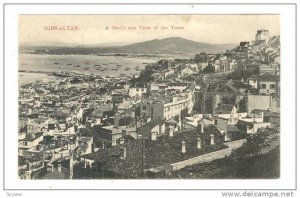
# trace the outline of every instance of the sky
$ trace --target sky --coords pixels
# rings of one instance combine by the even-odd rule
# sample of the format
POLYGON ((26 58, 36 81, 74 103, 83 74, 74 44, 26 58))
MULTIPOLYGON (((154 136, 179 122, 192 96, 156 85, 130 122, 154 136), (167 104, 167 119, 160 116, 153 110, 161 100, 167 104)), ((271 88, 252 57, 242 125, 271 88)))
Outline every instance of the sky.
POLYGON ((280 15, 19 15, 19 44, 33 44, 59 42, 74 44, 92 45, 96 44, 125 43, 132 43, 145 41, 155 39, 161 39, 171 37, 179 37, 200 42, 214 43, 218 44, 233 43, 238 43, 241 41, 247 41, 254 40, 256 31, 260 29, 268 29, 271 35, 280 35, 280 15), (78 30, 49 30, 50 26, 58 28, 69 26, 73 27, 77 26, 78 30), (141 26, 150 28, 151 29, 143 28, 141 26))

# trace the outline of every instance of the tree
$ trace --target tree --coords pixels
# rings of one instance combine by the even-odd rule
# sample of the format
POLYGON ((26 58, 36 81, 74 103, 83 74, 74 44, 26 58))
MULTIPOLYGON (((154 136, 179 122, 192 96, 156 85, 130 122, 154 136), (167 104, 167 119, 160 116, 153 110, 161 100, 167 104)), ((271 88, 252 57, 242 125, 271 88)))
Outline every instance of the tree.
POLYGON ((153 80, 153 77, 151 76, 153 73, 153 71, 151 70, 147 70, 145 71, 142 73, 141 73, 139 77, 135 79, 131 79, 133 80, 130 82, 135 83, 144 83, 144 84, 153 80))
POLYGON ((203 73, 207 74, 210 73, 214 73, 215 72, 215 68, 213 67, 211 63, 209 63, 208 66, 203 69, 203 73))

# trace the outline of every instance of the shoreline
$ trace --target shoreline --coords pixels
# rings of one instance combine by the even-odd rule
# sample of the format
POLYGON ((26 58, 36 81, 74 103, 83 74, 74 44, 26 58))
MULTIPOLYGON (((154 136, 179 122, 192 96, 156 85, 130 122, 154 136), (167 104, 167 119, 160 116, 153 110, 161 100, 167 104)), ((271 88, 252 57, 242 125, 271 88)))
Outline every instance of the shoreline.
POLYGON ((30 84, 42 81, 51 81, 56 79, 57 78, 52 72, 34 71, 27 71, 23 70, 18 72, 18 84, 19 88, 30 84))
POLYGON ((121 53, 46 53, 27 51, 22 51, 18 52, 21 54, 25 54, 44 55, 56 55, 60 56, 69 55, 82 55, 101 56, 108 56, 117 57, 132 58, 151 59, 157 59, 174 57, 181 56, 187 58, 187 57, 192 58, 193 58, 194 54, 188 53, 181 53, 175 54, 177 53, 171 54, 139 54, 121 53))
POLYGON ((18 70, 18 73, 37 73, 48 74, 52 74, 55 72, 43 71, 38 71, 24 70, 18 70))

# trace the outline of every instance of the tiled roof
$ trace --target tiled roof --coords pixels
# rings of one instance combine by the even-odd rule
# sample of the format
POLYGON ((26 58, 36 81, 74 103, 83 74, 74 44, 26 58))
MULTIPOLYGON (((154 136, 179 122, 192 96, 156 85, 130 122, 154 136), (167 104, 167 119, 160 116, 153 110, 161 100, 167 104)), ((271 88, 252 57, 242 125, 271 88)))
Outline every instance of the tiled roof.
POLYGON ((118 175, 122 175, 128 177, 141 177, 142 173, 142 156, 144 156, 144 168, 145 169, 166 165, 191 158, 215 150, 226 148, 223 144, 223 136, 215 126, 211 125, 207 127, 204 127, 205 134, 200 134, 195 130, 187 131, 174 134, 174 137, 162 136, 157 137, 157 141, 151 141, 150 139, 129 141, 122 145, 122 147, 126 148, 126 158, 122 158, 123 154, 122 148, 117 146, 104 150, 99 150, 98 152, 89 154, 82 156, 88 159, 92 159, 104 165, 101 167, 118 175), (182 141, 186 141, 186 154, 181 154, 181 145, 182 141), (211 133, 215 135, 215 145, 209 145, 211 133), (202 149, 197 149, 197 137, 201 137, 202 149), (142 152, 142 145, 144 145, 144 155, 142 152))
POLYGON ((234 125, 228 125, 227 130, 229 132, 241 131, 234 125))
POLYGON ((146 132, 150 130, 156 126, 163 123, 163 120, 159 119, 154 119, 144 125, 138 128, 138 132, 141 131, 146 132))
POLYGON ((190 81, 194 81, 198 79, 198 76, 194 74, 192 74, 182 77, 183 80, 190 81))
POLYGON ((252 75, 248 78, 251 79, 258 79, 258 76, 256 75, 252 75))
POLYGON ((260 78, 260 81, 279 81, 279 76, 275 75, 272 75, 267 73, 265 74, 261 76, 260 76, 259 80, 260 78))
POLYGON ((169 86, 186 86, 187 84, 188 83, 180 82, 171 82, 166 84, 169 86))
POLYGON ((217 91, 224 92, 233 92, 235 93, 239 91, 239 89, 246 89, 248 88, 246 84, 245 84, 240 81, 234 80, 231 80, 227 81, 220 81, 212 85, 214 86, 217 91))
POLYGON ((60 172, 56 169, 54 167, 53 172, 48 172, 41 178, 44 179, 67 179, 68 177, 68 173, 66 173, 62 168, 62 172, 60 172))
POLYGON ((124 117, 120 119, 119 122, 119 126, 126 126, 130 124, 135 122, 135 119, 131 117, 124 117))
POLYGON ((219 106, 215 109, 216 113, 220 114, 223 113, 231 113, 232 109, 233 109, 234 105, 228 104, 223 104, 219 106))
POLYGON ((59 111, 55 111, 52 115, 51 113, 51 116, 61 117, 62 118, 66 118, 70 116, 70 114, 62 111, 61 110, 57 110, 59 111))

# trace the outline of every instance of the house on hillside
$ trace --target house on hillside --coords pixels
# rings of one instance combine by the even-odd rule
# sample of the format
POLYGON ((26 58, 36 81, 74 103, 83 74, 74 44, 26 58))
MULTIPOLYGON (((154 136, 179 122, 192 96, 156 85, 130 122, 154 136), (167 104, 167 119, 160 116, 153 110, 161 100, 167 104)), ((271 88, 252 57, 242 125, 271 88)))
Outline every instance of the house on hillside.
POLYGON ((280 83, 279 76, 275 75, 272 75, 267 73, 259 77, 259 94, 262 95, 280 95, 280 83))

